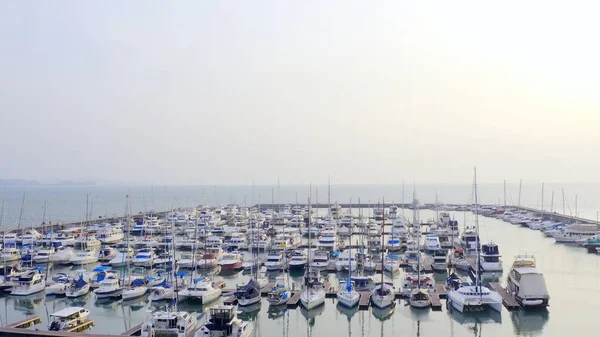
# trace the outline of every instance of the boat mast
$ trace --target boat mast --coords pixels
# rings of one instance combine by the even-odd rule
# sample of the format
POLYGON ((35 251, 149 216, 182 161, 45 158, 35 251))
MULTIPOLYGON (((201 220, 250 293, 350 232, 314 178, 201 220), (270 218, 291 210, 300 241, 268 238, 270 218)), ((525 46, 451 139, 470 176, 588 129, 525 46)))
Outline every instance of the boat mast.
POLYGON ((562 192, 562 201, 563 215, 566 215, 565 204, 564 188, 561 188, 562 192))
MULTIPOLYGON (((384 276, 384 242, 385 222, 385 212, 383 212, 382 220, 381 235, 381 285, 380 289, 383 294, 384 276)), ((385 200, 383 196, 383 204, 385 204, 385 200)), ((381 300, 383 301, 383 297, 381 300)))
POLYGON ((353 225, 352 220, 353 219, 352 214, 352 197, 350 197, 350 216, 351 220, 350 224, 349 243, 349 280, 351 280, 352 270, 352 249, 351 251, 352 245, 352 229, 353 225))
MULTIPOLYGON (((0 225, 2 226, 3 230, 2 244, 5 245, 6 225, 4 221, 5 202, 6 196, 6 189, 3 194, 2 203, 0 213, 0 225)), ((3 263, 4 271, 4 275, 6 275, 6 258, 5 256, 3 263)))
POLYGON ((506 208, 506 180, 504 180, 504 208, 506 208))
POLYGON ((481 274, 479 271, 481 260, 480 254, 479 235, 478 209, 477 185, 476 166, 474 169, 474 190, 475 212, 476 238, 476 243, 477 265, 475 269, 477 279, 476 290, 482 298, 481 287, 482 282, 481 278, 481 274))
POLYGON ((544 183, 542 182, 541 199, 541 210, 543 213, 544 209, 544 183))
POLYGON ((521 205, 521 200, 522 184, 522 179, 520 179, 519 188, 518 203, 518 207, 522 206, 521 205))
POLYGON ((18 222, 18 226, 17 231, 20 231, 21 227, 22 217, 23 219, 24 208, 25 198, 26 192, 24 191, 23 195, 22 202, 19 219, 18 222))
POLYGON ((553 213, 554 199, 554 191, 552 191, 551 197, 551 201, 550 212, 553 213))

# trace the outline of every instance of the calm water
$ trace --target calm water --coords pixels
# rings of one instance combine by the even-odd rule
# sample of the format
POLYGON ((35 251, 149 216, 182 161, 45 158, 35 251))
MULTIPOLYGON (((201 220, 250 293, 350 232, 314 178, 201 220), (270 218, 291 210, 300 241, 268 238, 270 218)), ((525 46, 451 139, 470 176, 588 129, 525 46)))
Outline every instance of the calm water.
MULTIPOLYGON (((21 211, 23 193, 26 192, 25 203, 21 225, 28 226, 41 223, 43 199, 48 199, 46 220, 67 222, 84 219, 86 212, 86 197, 89 192, 93 203, 92 217, 123 215, 125 207, 125 196, 130 193, 133 213, 152 210, 162 211, 181 206, 196 206, 200 204, 217 205, 223 206, 229 203, 245 204, 249 205, 259 203, 268 204, 272 201, 284 203, 306 203, 309 195, 309 186, 292 186, 282 185, 280 189, 275 186, 256 186, 253 191, 252 186, 161 186, 53 186, 9 187, 1 189, 6 191, 5 224, 9 228, 17 227, 21 211)), ((575 195, 578 195, 577 212, 581 217, 596 219, 600 197, 600 184, 546 184, 544 192, 544 209, 551 209, 552 192, 555 192, 552 210, 562 213, 563 209, 561 187, 565 188, 565 213, 575 215, 575 195)), ((355 204, 360 196, 362 203, 376 203, 385 197, 386 202, 409 202, 412 198, 412 187, 407 185, 403 197, 401 185, 332 185, 331 190, 331 202, 349 202, 351 198, 355 204)), ((472 188, 470 184, 459 185, 441 184, 439 185, 417 185, 419 198, 422 202, 433 203, 437 194, 439 202, 452 203, 472 203, 472 188)), ((480 184, 479 189, 479 203, 504 204, 503 184, 480 184)), ((523 184, 521 196, 521 205, 537 208, 542 207, 541 183, 539 184, 523 184)), ((327 203, 327 185, 313 186, 312 202, 327 203)), ((507 204, 518 205, 518 184, 507 184, 507 204)))
MULTIPOLYGON (((499 244, 504 262, 504 269, 508 271, 515 255, 525 253, 534 254, 537 259, 538 267, 544 274, 551 297, 551 306, 547 312, 524 313, 503 311, 499 314, 490 312, 467 315, 450 312, 445 308, 440 312, 413 309, 398 301, 392 313, 387 316, 372 310, 347 312, 339 310, 334 299, 327 299, 324 308, 308 313, 301 308, 270 312, 268 304, 264 298, 259 311, 241 314, 244 318, 254 320, 257 324, 255 336, 265 336, 282 335, 294 337, 315 336, 396 336, 400 335, 425 336, 484 336, 491 337, 514 336, 564 336, 572 333, 583 334, 595 331, 600 326, 597 320, 597 301, 600 297, 600 256, 589 254, 582 248, 556 244, 553 239, 545 238, 541 233, 493 219, 481 218, 481 240, 492 239, 499 244)), ((100 303, 92 301, 80 303, 60 298, 48 297, 45 301, 43 296, 36 299, 22 299, 5 296, 0 298, 0 315, 2 323, 14 321, 33 314, 40 315, 46 324, 46 315, 71 305, 83 305, 90 309, 96 324, 93 332, 117 334, 144 321, 151 306, 144 298, 135 303, 124 303, 117 301, 100 303)), ((214 277, 226 281, 228 289, 249 279, 241 272, 235 275, 214 277)), ((179 309, 196 312, 201 321, 205 319, 206 307, 184 303, 179 305, 179 309)), ((451 214, 457 219, 466 219, 469 224, 473 222, 473 215, 456 212, 451 214)), ((434 211, 421 211, 422 218, 434 217, 434 211)), ((300 284, 302 275, 291 275, 292 283, 300 284)), ((401 274, 394 276, 393 281, 399 285, 401 274)), ((333 283, 336 279, 336 275, 331 274, 326 277, 333 283)), ((435 277, 441 282, 446 275, 440 274, 435 277)), ((501 275, 502 284, 506 275, 501 275)))

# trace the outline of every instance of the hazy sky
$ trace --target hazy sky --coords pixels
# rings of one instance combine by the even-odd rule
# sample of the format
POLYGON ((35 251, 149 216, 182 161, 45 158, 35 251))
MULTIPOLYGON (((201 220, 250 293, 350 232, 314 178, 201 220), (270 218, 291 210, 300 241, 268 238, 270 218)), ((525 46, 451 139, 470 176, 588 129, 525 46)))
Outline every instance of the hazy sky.
POLYGON ((473 1, 251 1, 4 1, 0 3, 0 137, 2 148, 0 178, 53 179, 99 179, 150 182, 160 184, 239 184, 283 182, 289 184, 324 183, 330 173, 334 183, 397 183, 401 181, 471 183, 473 165, 478 165, 480 181, 599 181, 600 163, 600 60, 598 6, 595 2, 473 1))

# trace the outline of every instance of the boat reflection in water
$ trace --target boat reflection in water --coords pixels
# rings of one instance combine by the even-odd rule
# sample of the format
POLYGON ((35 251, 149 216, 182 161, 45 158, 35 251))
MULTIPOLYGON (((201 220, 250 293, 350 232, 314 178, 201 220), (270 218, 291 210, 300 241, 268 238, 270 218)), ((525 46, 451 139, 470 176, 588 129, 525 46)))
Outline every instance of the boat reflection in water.
POLYGON ((301 304, 299 307, 300 311, 307 321, 309 326, 314 326, 315 322, 315 317, 320 315, 324 312, 325 306, 326 305, 322 304, 309 310, 305 309, 301 304))
POLYGON ((40 304, 44 302, 45 294, 43 291, 38 293, 27 296, 10 296, 10 298, 14 299, 14 310, 18 311, 23 312, 27 315, 35 315, 35 308, 39 306, 40 304))
POLYGON ((261 308, 261 303, 260 301, 258 302, 248 306, 237 306, 238 316, 241 319, 245 321, 256 321, 256 320, 261 308))
POLYGON ((337 307, 336 305, 338 311, 339 311, 346 316, 349 321, 359 310, 359 306, 357 305, 352 308, 349 308, 343 305, 340 305, 338 301, 337 307))
POLYGON ((447 304, 447 310, 449 314, 454 320, 460 324, 483 323, 492 323, 501 324, 502 320, 501 313, 489 308, 483 311, 473 312, 468 312, 462 313, 451 306, 447 304))
POLYGON ((268 319, 271 319, 276 320, 280 318, 284 317, 287 312, 287 307, 285 306, 269 306, 268 311, 268 319))
POLYGON ((511 320, 512 322, 515 335, 520 335, 524 334, 531 335, 543 334, 543 329, 549 318, 549 314, 548 310, 544 309, 533 311, 514 311, 510 313, 511 320))
POLYGON ((373 314, 378 320, 383 321, 387 320, 391 317, 394 312, 395 308, 395 302, 394 300, 394 304, 388 307, 384 308, 379 308, 375 306, 371 306, 371 309, 373 314))
POLYGON ((124 307, 128 307, 131 311, 136 311, 140 310, 145 307, 149 300, 148 301, 149 294, 146 294, 140 297, 134 298, 133 298, 129 300, 123 300, 122 302, 122 306, 124 307))

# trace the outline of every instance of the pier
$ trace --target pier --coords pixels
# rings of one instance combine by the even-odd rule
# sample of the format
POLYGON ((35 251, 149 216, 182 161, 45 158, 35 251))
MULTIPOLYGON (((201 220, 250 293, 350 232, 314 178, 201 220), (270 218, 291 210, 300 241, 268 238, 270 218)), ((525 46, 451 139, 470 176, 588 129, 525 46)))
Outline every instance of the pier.
POLYGON ((511 310, 515 310, 520 308, 520 306, 514 297, 503 287, 499 284, 499 283, 494 282, 490 283, 490 287, 499 294, 502 298, 503 305, 504 305, 506 309, 511 310))

